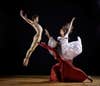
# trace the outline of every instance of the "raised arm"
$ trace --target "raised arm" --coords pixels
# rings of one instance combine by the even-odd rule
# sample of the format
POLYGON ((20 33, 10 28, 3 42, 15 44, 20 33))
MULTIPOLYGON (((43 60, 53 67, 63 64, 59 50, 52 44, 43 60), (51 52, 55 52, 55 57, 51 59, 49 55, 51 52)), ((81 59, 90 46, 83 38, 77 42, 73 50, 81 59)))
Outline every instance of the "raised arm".
POLYGON ((45 33, 49 40, 51 37, 47 29, 45 29, 45 33))
POLYGON ((68 31, 65 36, 68 36, 72 29, 72 25, 75 19, 75 17, 72 18, 74 19, 72 19, 70 24, 69 25, 68 31))
POLYGON ((34 28, 36 31, 37 33, 38 31, 37 27, 38 28, 39 28, 38 24, 31 20, 27 18, 27 14, 23 15, 23 10, 20 11, 20 16, 29 24, 33 27, 34 27, 34 28))
POLYGON ((20 11, 20 16, 28 23, 32 25, 33 21, 29 19, 28 20, 26 13, 24 16, 23 14, 23 10, 20 11))

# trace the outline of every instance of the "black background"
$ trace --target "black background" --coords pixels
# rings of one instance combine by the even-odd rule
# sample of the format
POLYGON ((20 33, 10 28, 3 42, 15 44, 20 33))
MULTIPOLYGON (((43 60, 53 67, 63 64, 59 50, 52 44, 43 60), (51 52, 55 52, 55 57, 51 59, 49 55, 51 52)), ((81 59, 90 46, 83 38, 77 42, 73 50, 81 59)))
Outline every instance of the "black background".
MULTIPOLYGON (((77 35, 80 35, 82 39, 83 47, 83 53, 76 58, 74 60, 74 64, 78 67, 85 71, 87 74, 92 75, 100 75, 100 67, 99 69, 100 63, 100 59, 99 61, 100 56, 99 52, 100 48, 99 43, 100 45, 100 1, 98 0, 93 0, 95 1, 89 0, 81 0, 79 1, 75 0, 71 1, 65 0, 67 1, 62 0, 54 1, 49 0, 45 1, 41 0, 42 1, 36 0, 38 1, 30 0, 22 0, 18 1, 18 0, 9 1, 5 0, 1 0, 0 7, 0 75, 6 75, 25 74, 43 74, 41 75, 49 74, 51 69, 52 65, 56 63, 56 62, 50 54, 44 49, 39 46, 32 55, 28 67, 23 67, 22 62, 26 52, 30 45, 34 36, 35 32, 32 27, 27 24, 20 16, 19 13, 21 9, 26 13, 30 19, 32 15, 37 14, 40 16, 40 23, 43 27, 48 29, 51 35, 55 38, 59 35, 59 30, 63 24, 67 21, 69 22, 72 18, 72 17, 76 17, 76 21, 75 19, 73 34, 70 35, 70 41, 71 41, 75 40, 77 35)), ((47 42, 47 38, 43 32, 42 40, 47 42)))

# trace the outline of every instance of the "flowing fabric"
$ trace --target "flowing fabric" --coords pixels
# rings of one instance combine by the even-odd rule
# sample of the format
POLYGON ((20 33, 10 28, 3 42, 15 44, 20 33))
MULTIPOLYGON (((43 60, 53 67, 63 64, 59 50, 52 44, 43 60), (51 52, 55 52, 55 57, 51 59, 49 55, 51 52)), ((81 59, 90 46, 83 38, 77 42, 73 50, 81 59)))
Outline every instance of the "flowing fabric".
POLYGON ((89 78, 88 77, 81 69, 80 69, 76 67, 72 64, 72 60, 64 60, 62 56, 60 56, 54 48, 52 48, 44 43, 42 42, 38 44, 49 51, 52 51, 52 53, 56 60, 58 60, 58 64, 57 62, 56 64, 52 66, 51 70, 50 79, 52 81, 56 81, 67 82, 71 81, 69 82, 75 82, 73 81, 77 82, 81 82, 89 78))

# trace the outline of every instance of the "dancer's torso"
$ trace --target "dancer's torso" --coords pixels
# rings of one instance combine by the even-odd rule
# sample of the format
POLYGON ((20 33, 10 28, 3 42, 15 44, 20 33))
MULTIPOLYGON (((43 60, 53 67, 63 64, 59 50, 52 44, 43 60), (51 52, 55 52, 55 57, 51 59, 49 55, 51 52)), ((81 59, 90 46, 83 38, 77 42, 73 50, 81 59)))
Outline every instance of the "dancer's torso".
POLYGON ((35 38, 37 42, 40 42, 41 41, 43 29, 42 29, 41 25, 37 24, 36 33, 34 37, 34 40, 35 38))

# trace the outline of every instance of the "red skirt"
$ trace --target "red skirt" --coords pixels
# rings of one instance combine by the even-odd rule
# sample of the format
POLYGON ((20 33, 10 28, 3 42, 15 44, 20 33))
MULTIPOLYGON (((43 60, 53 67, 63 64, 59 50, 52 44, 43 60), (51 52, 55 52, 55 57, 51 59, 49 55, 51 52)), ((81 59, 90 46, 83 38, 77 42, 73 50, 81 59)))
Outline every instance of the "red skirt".
POLYGON ((69 82, 81 82, 89 78, 88 77, 86 74, 87 73, 85 73, 80 69, 76 67, 73 65, 71 60, 66 60, 68 61, 63 60, 61 56, 57 53, 57 51, 49 46, 42 42, 43 43, 39 43, 40 47, 41 45, 42 47, 52 51, 53 52, 53 56, 57 58, 55 59, 58 60, 58 64, 57 62, 55 65, 54 64, 52 68, 51 68, 50 81, 54 81, 69 82))

